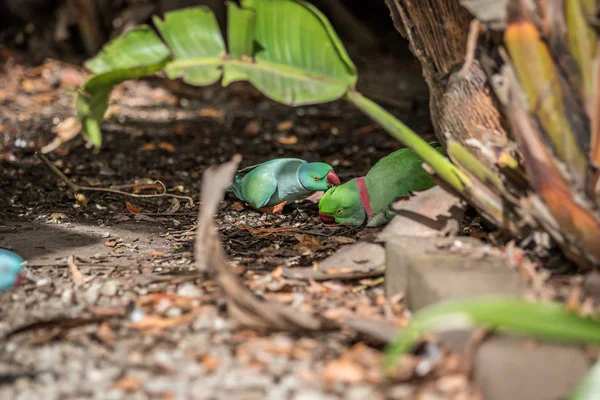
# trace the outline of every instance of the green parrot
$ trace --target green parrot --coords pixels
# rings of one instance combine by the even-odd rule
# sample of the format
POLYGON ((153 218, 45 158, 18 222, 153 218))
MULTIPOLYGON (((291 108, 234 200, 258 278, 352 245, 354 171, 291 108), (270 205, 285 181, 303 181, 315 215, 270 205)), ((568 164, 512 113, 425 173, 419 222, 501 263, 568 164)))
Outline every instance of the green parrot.
MULTIPOLYGON (((359 226, 364 225, 371 227, 385 224, 395 216, 389 209, 389 205, 399 198, 408 196, 410 192, 424 190, 436 185, 430 176, 421 166, 423 161, 413 152, 407 148, 403 148, 392 153, 378 161, 369 171, 366 176, 353 179, 339 186, 330 188, 322 197, 319 204, 319 215, 324 223, 337 223, 343 225, 359 226)), ((436 150, 445 155, 443 149, 436 143, 436 150)))
POLYGON ((321 162, 308 162, 304 160, 295 158, 280 158, 242 169, 237 172, 233 183, 229 186, 228 191, 233 192, 237 198, 258 209, 267 207, 280 206, 307 197, 317 191, 326 191, 331 185, 340 185, 340 179, 331 166, 321 162))

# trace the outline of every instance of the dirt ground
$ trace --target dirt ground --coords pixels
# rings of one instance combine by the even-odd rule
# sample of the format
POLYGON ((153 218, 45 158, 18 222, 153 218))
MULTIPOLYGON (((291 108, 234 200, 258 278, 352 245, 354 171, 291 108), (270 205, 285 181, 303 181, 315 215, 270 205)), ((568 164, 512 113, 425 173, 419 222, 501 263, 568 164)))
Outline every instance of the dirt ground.
MULTIPOLYGON (((0 399, 377 399, 381 398, 472 399, 480 397, 461 370, 456 355, 444 354, 426 377, 420 376, 426 354, 406 358, 395 379, 387 380, 381 375, 382 346, 349 329, 301 335, 243 329, 228 317, 222 292, 214 281, 201 279, 193 266, 193 244, 201 176, 206 167, 229 160, 236 153, 242 154, 244 167, 276 157, 297 157, 331 163, 343 180, 365 173, 377 160, 400 145, 349 104, 340 101, 324 105, 290 108, 273 103, 242 83, 225 89, 215 86, 201 89, 166 83, 160 78, 122 84, 113 94, 107 122, 103 125, 104 145, 99 151, 87 148, 78 137, 47 155, 75 183, 96 188, 132 184, 144 194, 142 185, 161 180, 171 194, 192 197, 194 206, 183 198, 133 198, 115 194, 88 192, 88 205, 77 204, 66 186, 33 153, 55 139, 54 127, 74 114, 73 97, 86 74, 79 67, 51 60, 35 67, 9 58, 0 77, 0 246, 15 250, 28 260, 28 283, 0 297, 0 399)), ((401 326, 409 317, 401 299, 386 299, 381 286, 367 286, 372 280, 316 282, 284 279, 282 267, 308 266, 376 230, 325 226, 318 220, 316 204, 307 201, 285 209, 283 215, 263 215, 228 197, 216 218, 220 236, 233 267, 249 288, 262 297, 335 319, 350 315, 380 318, 401 326)), ((431 140, 426 97, 418 65, 377 64, 388 71, 365 70, 361 84, 367 92, 385 88, 401 100, 388 99, 398 117, 431 140), (377 86, 369 85, 369 77, 377 78, 377 86)))

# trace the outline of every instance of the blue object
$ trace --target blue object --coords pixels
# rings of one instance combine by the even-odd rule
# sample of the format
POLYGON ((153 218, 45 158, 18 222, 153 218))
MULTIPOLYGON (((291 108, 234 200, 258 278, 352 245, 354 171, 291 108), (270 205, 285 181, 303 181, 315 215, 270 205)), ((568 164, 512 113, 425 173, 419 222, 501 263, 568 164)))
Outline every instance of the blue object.
POLYGON ((24 259, 20 255, 5 249, 0 249, 0 292, 6 291, 12 287, 20 284, 24 280, 22 272, 26 263, 24 259))

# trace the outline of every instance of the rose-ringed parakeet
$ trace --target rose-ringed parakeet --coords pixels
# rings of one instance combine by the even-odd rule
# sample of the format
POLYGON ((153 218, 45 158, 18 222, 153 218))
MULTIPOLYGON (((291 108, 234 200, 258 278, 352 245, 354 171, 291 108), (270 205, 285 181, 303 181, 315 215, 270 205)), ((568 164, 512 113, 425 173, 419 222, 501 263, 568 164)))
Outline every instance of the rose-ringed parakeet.
POLYGON ((22 273, 25 263, 24 259, 22 257, 15 253, 5 249, 0 249, 0 293, 7 290, 14 286, 18 286, 24 279, 22 273))
MULTIPOLYGON (((424 190, 436 185, 431 177, 422 167, 422 160, 408 148, 404 148, 388 155, 377 162, 364 177, 355 178, 339 186, 329 189, 322 197, 319 204, 319 214, 323 222, 355 226, 365 225, 369 227, 377 226, 386 223, 395 216, 389 209, 389 205, 399 198, 408 196, 410 192, 424 190)), ((441 147, 437 147, 438 151, 445 155, 441 147)))
POLYGON ((331 185, 340 185, 340 179, 329 164, 318 162, 308 162, 302 159, 290 158, 281 158, 272 160, 242 169, 237 172, 233 182, 227 190, 235 194, 237 198, 258 209, 291 203, 297 200, 310 196, 313 192, 327 190, 331 185))

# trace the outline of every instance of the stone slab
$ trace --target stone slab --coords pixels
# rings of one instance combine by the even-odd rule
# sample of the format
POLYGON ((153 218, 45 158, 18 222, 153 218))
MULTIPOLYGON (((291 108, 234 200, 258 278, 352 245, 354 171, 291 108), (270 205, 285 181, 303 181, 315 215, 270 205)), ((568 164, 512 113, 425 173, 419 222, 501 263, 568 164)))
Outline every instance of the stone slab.
POLYGON ((476 354, 474 361, 474 379, 486 400, 514 400, 518 399, 537 400, 551 400, 563 398, 570 393, 584 376, 590 367, 589 363, 582 349, 576 346, 569 346, 538 342, 533 342, 525 339, 501 335, 497 335, 483 342, 476 354))
POLYGON ((404 291, 410 309, 414 311, 440 301, 484 295, 500 294, 515 295, 521 294, 527 287, 517 272, 507 267, 501 259, 487 255, 480 259, 472 257, 472 253, 482 247, 482 243, 474 238, 429 238, 397 237, 386 240, 386 295, 391 296, 404 291), (463 248, 470 247, 474 250, 461 253, 453 252, 442 247, 450 242, 463 248))

